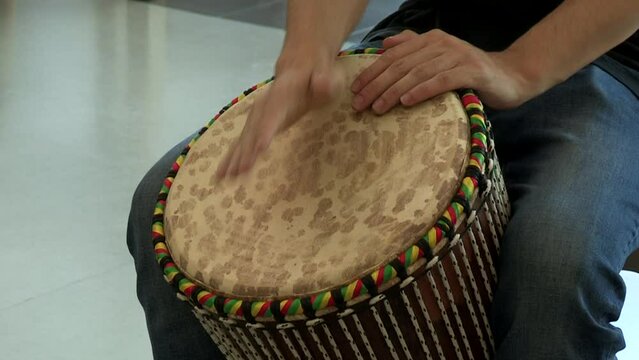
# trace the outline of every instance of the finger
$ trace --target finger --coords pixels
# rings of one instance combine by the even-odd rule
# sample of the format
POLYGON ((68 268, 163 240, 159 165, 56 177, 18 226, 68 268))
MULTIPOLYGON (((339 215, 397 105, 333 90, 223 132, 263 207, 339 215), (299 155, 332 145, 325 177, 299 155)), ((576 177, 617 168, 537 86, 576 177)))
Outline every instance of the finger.
POLYGON ((385 91, 394 83, 403 77, 409 72, 411 67, 417 65, 408 57, 398 59, 388 66, 373 79, 370 80, 355 96, 353 100, 352 107, 357 111, 362 111, 367 108, 385 91))
MULTIPOLYGON (((380 74, 396 60, 401 58, 410 53, 420 50, 420 49, 440 41, 451 36, 440 30, 436 29, 422 34, 417 34, 413 36, 411 31, 406 31, 406 40, 394 46, 383 53, 373 64, 362 71, 353 82, 350 90, 354 93, 359 93, 366 85, 380 74)), ((356 102, 358 101, 356 96, 354 100, 353 107, 357 110, 356 102)))
POLYGON ((458 67, 453 68, 453 69, 439 73, 427 81, 421 83, 416 86, 400 97, 401 103, 406 106, 412 106, 442 93, 469 86, 468 81, 471 75, 468 70, 458 67))
POLYGON ((216 178, 221 179, 225 177, 227 173, 232 157, 233 156, 236 149, 236 144, 234 144, 228 151, 222 161, 218 166, 216 173, 216 178))
POLYGON ((260 136, 254 139, 260 140, 265 149, 268 147, 273 136, 277 133, 285 129, 297 120, 308 106, 312 100, 309 93, 310 81, 310 75, 301 83, 297 78, 294 80, 285 79, 273 88, 269 98, 262 111, 261 118, 260 136))
POLYGON ((230 160, 230 154, 226 154, 224 158, 220 164, 219 164, 217 169, 216 172, 216 177, 218 180, 223 178, 225 177, 228 166, 228 164, 230 160))
POLYGON ((240 141, 240 142, 234 151, 229 162, 228 168, 226 174, 227 177, 235 177, 238 175, 239 161, 240 158, 244 147, 243 141, 240 141))
POLYGON ((237 163, 231 175, 234 176, 247 172, 251 169, 259 155, 269 147, 275 134, 283 130, 295 121, 305 105, 303 100, 292 102, 289 100, 296 97, 302 99, 306 98, 304 94, 293 94, 290 89, 300 88, 300 84, 294 84, 284 77, 279 83, 274 85, 270 90, 268 101, 264 102, 259 113, 253 111, 249 116, 252 124, 251 131, 244 136, 244 146, 242 146, 240 154, 237 158, 237 163))
MULTIPOLYGON (((229 170, 232 164, 232 161, 237 152, 241 151, 240 146, 246 137, 248 137, 251 129, 258 124, 255 120, 256 114, 261 113, 266 98, 270 89, 266 89, 266 92, 255 98, 250 106, 249 113, 239 136, 232 144, 227 151, 227 153, 224 159, 219 166, 217 173, 218 178, 223 178, 230 175, 229 170)), ((247 99, 246 101, 251 101, 247 99)))
POLYGON ((400 33, 396 35, 390 36, 383 40, 383 48, 388 49, 389 49, 399 44, 414 38, 418 36, 419 35, 415 32, 411 30, 405 30, 400 33))
POLYGON ((447 71, 454 67, 456 64, 447 54, 442 54, 430 60, 413 67, 407 74, 393 84, 386 90, 373 102, 372 109, 378 114, 383 114, 401 102, 399 98, 421 83, 429 80, 439 73, 447 71))
POLYGON ((265 131, 257 136, 257 138, 252 139, 247 143, 250 143, 250 146, 245 147, 242 152, 238 159, 237 175, 242 174, 248 172, 252 168, 255 163, 258 156, 267 149, 271 142, 273 137, 274 132, 267 129, 265 131))
MULTIPOLYGON (((377 59, 375 62, 366 68, 356 77, 351 86, 351 91, 357 94, 369 83, 378 76, 396 61, 413 52, 417 51, 426 45, 421 36, 417 36, 410 41, 406 41, 386 51, 381 55, 377 59)), ((356 104, 354 103, 354 108, 357 108, 356 104)))
MULTIPOLYGON (((375 79, 362 89, 358 95, 356 111, 360 111, 371 106, 375 101, 376 105, 372 109, 379 114, 394 105, 393 100, 386 104, 384 100, 379 98, 380 96, 417 67, 424 63, 428 63, 437 57, 442 55, 441 50, 429 46, 409 54, 403 58, 397 60, 375 79)), ((403 94, 389 94, 398 97, 403 94)))
POLYGON ((246 172, 251 168, 254 163, 254 160, 256 156, 256 149, 255 142, 250 144, 250 147, 244 147, 238 157, 237 164, 237 170, 236 175, 242 174, 246 172))

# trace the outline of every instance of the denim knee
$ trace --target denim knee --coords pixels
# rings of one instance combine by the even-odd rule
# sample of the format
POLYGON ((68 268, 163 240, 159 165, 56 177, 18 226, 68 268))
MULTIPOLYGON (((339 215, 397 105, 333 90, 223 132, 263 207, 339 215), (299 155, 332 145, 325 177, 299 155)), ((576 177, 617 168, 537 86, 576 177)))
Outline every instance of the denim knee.
POLYGON ((582 209, 567 202, 560 195, 543 197, 537 201, 530 199, 514 215, 505 233, 500 258, 500 277, 494 303, 492 317, 499 358, 511 358, 517 353, 517 358, 588 359, 603 353, 612 356, 625 346, 621 332, 609 323, 618 319, 625 295, 625 287, 615 268, 611 265, 601 246, 607 239, 600 237, 605 233, 593 222, 594 210, 582 209))

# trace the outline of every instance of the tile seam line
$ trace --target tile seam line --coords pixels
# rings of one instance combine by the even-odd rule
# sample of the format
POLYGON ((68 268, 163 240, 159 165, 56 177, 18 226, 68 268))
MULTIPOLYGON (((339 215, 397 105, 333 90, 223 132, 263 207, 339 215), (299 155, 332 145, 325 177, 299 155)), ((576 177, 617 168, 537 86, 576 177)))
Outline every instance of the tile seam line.
MULTIPOLYGON (((22 305, 36 299, 56 293, 66 288, 95 278, 104 275, 113 271, 114 270, 108 269, 101 272, 66 283, 65 284, 44 292, 27 298, 0 308, 0 312, 22 305)), ((125 262, 121 262, 116 265, 116 268, 121 268, 129 264, 132 264, 132 261, 127 261, 125 262)))

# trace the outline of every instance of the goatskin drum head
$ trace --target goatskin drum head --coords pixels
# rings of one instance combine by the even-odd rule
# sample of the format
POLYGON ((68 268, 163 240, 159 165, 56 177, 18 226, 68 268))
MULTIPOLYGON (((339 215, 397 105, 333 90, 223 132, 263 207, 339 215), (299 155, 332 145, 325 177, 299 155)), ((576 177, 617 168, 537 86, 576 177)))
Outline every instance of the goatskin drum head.
POLYGON ((207 289, 238 298, 253 299, 276 299, 303 296, 339 287, 365 275, 385 264, 412 245, 431 228, 453 198, 463 176, 470 150, 468 118, 456 93, 447 93, 410 108, 399 106, 380 117, 369 111, 358 113, 351 108, 352 94, 349 88, 356 75, 377 58, 373 55, 339 57, 335 65, 343 80, 333 101, 311 112, 275 138, 266 152, 259 157, 250 173, 233 180, 215 178, 216 169, 233 142, 239 137, 253 103, 268 91, 270 84, 260 87, 228 110, 194 143, 173 183, 167 202, 165 214, 166 243, 176 264, 184 274, 207 289))

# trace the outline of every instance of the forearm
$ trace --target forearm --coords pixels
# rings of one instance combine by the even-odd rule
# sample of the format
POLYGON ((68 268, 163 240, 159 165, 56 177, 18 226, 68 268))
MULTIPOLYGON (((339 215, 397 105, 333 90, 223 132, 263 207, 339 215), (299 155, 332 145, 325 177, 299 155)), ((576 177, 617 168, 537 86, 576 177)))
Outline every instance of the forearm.
POLYGON ((337 53, 345 40, 360 19, 367 4, 368 0, 288 0, 286 34, 279 63, 288 63, 290 58, 302 56, 327 56, 334 57, 337 53))
POLYGON ((502 54, 521 76, 525 83, 533 87, 532 91, 537 95, 564 80, 627 38, 639 28, 639 0, 567 0, 515 42, 502 54))
POLYGON ((289 0, 288 7, 286 35, 282 51, 277 61, 275 72, 276 78, 263 97, 255 101, 240 136, 219 166, 217 172, 218 178, 233 177, 250 170, 259 155, 267 148, 276 134, 282 132, 301 118, 308 111, 329 101, 343 79, 333 68, 337 53, 346 38, 363 13, 368 0, 289 0))

